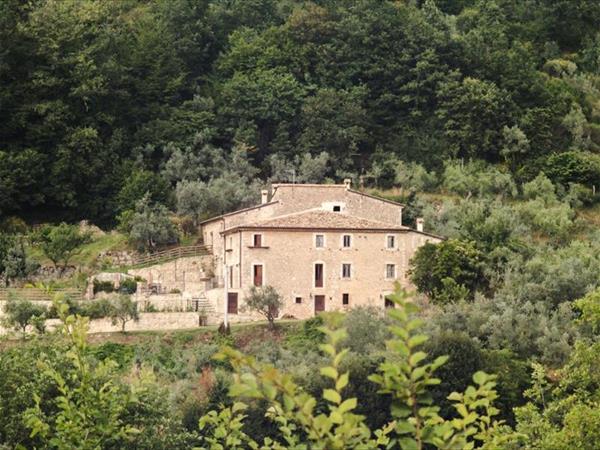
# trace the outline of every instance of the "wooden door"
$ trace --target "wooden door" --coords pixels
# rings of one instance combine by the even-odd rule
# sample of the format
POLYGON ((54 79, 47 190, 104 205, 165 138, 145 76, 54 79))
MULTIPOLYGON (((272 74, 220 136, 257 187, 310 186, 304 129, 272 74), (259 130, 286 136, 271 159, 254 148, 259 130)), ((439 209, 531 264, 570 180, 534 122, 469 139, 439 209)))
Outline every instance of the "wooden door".
POLYGON ((315 295, 314 299, 315 301, 315 313, 319 313, 320 312, 325 311, 325 295, 315 295))
POLYGON ((324 272, 323 268, 323 264, 315 264, 315 274, 314 272, 315 280, 315 287, 323 287, 323 272, 324 272))
POLYGON ((254 286, 262 286, 263 284, 263 266, 261 265, 255 265, 254 268, 254 272, 253 276, 254 286))
POLYGON ((229 292, 228 295, 227 312, 230 314, 238 314, 238 293, 229 292))

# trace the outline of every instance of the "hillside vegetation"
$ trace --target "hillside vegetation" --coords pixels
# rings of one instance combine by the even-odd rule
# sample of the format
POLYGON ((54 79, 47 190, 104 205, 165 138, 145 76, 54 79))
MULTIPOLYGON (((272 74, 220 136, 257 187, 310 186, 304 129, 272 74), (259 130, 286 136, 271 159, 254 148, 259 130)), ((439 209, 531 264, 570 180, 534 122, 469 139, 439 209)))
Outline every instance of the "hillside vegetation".
MULTIPOLYGON (((423 245, 412 260, 410 274, 416 293, 396 292, 394 310, 356 309, 344 315, 325 315, 300 323, 281 322, 273 331, 264 325, 179 332, 86 336, 86 318, 111 317, 115 304, 67 301, 59 295, 48 310, 16 298, 7 303, 8 326, 20 332, 4 340, 0 354, 0 444, 7 448, 154 449, 384 449, 595 450, 600 448, 600 231, 600 3, 593 0, 324 0, 309 2, 290 0, 80 0, 4 0, 0 6, 0 274, 5 286, 39 285, 40 265, 50 267, 41 288, 85 286, 87 274, 118 268, 98 256, 107 250, 150 253, 172 246, 199 243, 198 224, 204 218, 258 202, 260 189, 279 181, 329 183, 351 178, 355 188, 404 203, 403 224, 411 226, 423 216, 426 230, 448 238, 438 245, 423 245), (62 334, 46 331, 44 319, 52 315, 66 324, 62 334), (103 228, 78 225, 81 219, 103 228)), ((138 311, 122 291, 114 293, 131 321, 138 311)))
POLYGON ((519 181, 530 181, 543 169, 554 181, 593 183, 599 174, 600 116, 599 105, 600 5, 594 0, 527 0, 361 1, 238 0, 108 1, 6 0, 0 6, 0 38, 3 43, 0 66, 0 213, 21 215, 36 220, 87 219, 106 226, 124 220, 146 192, 156 202, 195 218, 234 208, 257 200, 258 186, 268 180, 292 180, 313 182, 365 175, 365 183, 388 187, 396 161, 414 162, 437 172, 447 158, 483 159, 513 173, 519 181))

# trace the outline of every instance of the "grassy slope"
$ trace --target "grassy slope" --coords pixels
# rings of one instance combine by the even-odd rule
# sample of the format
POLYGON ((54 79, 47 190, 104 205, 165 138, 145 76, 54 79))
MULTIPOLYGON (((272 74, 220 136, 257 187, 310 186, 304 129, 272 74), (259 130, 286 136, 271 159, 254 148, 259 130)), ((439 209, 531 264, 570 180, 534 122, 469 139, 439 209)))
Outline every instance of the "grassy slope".
MULTIPOLYGON (((231 325, 231 333, 228 337, 220 335, 217 330, 217 326, 211 326, 182 330, 163 330, 148 331, 97 333, 87 335, 90 346, 97 346, 108 343, 112 343, 133 346, 151 342, 161 341, 167 344, 174 344, 178 347, 190 348, 213 342, 232 344, 241 349, 248 347, 254 343, 274 340, 279 341, 285 339, 289 335, 299 332, 304 322, 297 320, 286 320, 278 322, 275 331, 269 331, 266 321, 231 325)), ((0 339, 0 351, 22 345, 25 341, 18 337, 6 336, 0 339)), ((60 335, 55 338, 61 339, 60 335)), ((50 336, 41 338, 45 339, 50 336)))
MULTIPOLYGON (((122 234, 116 231, 112 231, 103 235, 94 237, 91 242, 83 246, 77 254, 70 259, 69 264, 79 266, 84 270, 87 268, 93 268, 98 260, 98 256, 101 252, 108 251, 119 251, 128 249, 127 242, 127 238, 122 234)), ((28 256, 43 265, 51 266, 52 262, 45 256, 39 247, 31 246, 27 250, 28 256)))

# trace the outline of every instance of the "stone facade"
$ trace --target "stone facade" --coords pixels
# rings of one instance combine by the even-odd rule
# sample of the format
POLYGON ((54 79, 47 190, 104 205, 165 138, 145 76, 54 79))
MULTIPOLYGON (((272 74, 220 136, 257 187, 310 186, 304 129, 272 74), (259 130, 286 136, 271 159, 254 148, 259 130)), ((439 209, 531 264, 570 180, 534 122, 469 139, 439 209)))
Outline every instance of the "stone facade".
MULTIPOLYGON (((145 280, 144 285, 154 285, 158 286, 161 293, 180 293, 187 297, 191 297, 199 293, 207 290, 207 284, 214 275, 214 270, 213 257, 210 255, 180 258, 164 263, 138 269, 132 269, 128 271, 128 275, 138 276, 145 280)), ((139 289, 141 295, 145 289, 139 289)))
POLYGON ((419 246, 428 241, 438 242, 436 238, 415 232, 372 231, 362 230, 256 230, 241 230, 227 234, 231 251, 225 255, 229 272, 228 283, 229 291, 238 293, 238 300, 242 299, 250 286, 254 285, 255 265, 262 266, 262 284, 274 286, 284 299, 285 306, 279 314, 302 318, 311 317, 315 312, 315 295, 325 295, 324 310, 343 310, 358 305, 384 307, 386 295, 392 292, 396 282, 408 289, 412 288, 407 276, 409 260, 419 246), (317 286, 315 274, 317 264, 322 264, 323 278, 322 288, 317 286), (253 247, 255 234, 261 235, 262 247, 253 247), (323 236, 324 247, 315 247, 317 236, 323 236), (388 237, 393 237, 394 246, 387 248, 388 237), (344 237, 350 240, 350 247, 344 248, 344 237))
POLYGON ((407 276, 409 262, 418 247, 427 242, 439 242, 442 238, 417 230, 402 226, 402 205, 377 198, 352 190, 348 182, 342 185, 273 185, 271 195, 263 194, 263 205, 216 217, 201 224, 204 241, 213 247, 216 277, 228 286, 211 291, 212 297, 216 298, 215 310, 225 313, 228 296, 238 307, 238 314, 227 314, 230 320, 237 321, 244 298, 251 286, 257 284, 274 286, 283 297, 285 305, 279 313, 279 317, 307 318, 313 316, 317 310, 342 310, 361 305, 384 307, 386 295, 393 291, 396 282, 408 289, 412 288, 407 276))

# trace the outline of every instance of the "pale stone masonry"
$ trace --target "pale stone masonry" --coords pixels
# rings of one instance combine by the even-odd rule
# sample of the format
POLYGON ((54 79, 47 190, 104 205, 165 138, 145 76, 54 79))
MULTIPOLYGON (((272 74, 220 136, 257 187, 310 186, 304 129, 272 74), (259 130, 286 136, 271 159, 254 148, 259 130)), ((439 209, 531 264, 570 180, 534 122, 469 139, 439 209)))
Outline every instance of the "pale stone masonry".
POLYGON ((213 249, 215 275, 220 283, 206 295, 217 302, 216 308, 233 321, 241 320, 238 316, 244 311, 243 300, 252 285, 272 285, 283 297, 285 305, 279 313, 279 317, 307 318, 322 310, 343 310, 361 305, 386 307, 386 295, 393 291, 395 281, 407 288, 411 288, 407 273, 410 260, 419 246, 427 242, 439 242, 442 238, 422 231, 422 221, 418 221, 418 231, 402 225, 402 205, 354 190, 347 179, 343 185, 273 184, 271 192, 263 191, 260 205, 213 218, 201 223, 203 241, 213 249))

